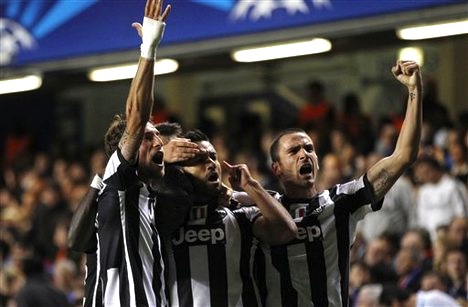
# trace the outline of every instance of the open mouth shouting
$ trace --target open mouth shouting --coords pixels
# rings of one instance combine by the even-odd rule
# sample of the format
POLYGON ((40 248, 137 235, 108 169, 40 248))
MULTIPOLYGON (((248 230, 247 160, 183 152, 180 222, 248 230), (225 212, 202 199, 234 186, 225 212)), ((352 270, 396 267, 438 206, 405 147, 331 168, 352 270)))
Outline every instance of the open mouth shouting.
POLYGON ((163 163, 164 153, 161 151, 159 151, 155 153, 152 159, 152 162, 157 163, 155 164, 162 165, 163 163))
POLYGON ((313 167, 311 163, 307 162, 300 166, 299 173, 301 175, 313 175, 313 167))
POLYGON ((207 180, 208 178, 208 182, 213 183, 217 183, 219 179, 219 176, 217 172, 212 172, 208 175, 207 180))

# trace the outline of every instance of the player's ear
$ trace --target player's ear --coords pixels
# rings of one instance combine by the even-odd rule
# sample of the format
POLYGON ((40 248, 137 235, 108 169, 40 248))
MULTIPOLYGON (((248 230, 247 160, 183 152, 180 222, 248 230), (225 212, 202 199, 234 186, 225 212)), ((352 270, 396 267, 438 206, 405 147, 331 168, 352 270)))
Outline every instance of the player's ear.
POLYGON ((272 162, 271 168, 273 173, 275 176, 279 176, 281 173, 280 167, 278 161, 274 161, 276 162, 272 162))

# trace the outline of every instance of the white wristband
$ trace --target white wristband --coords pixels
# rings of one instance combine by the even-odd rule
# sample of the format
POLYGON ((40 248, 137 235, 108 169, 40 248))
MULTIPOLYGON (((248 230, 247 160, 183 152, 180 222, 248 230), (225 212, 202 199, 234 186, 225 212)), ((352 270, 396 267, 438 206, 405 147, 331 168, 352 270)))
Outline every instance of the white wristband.
POLYGON ((156 55, 156 50, 163 36, 165 27, 165 23, 161 21, 155 20, 144 16, 142 28, 142 43, 140 47, 141 57, 148 59, 155 59, 156 55))
POLYGON ((93 189, 94 188, 98 190, 101 190, 104 186, 104 184, 100 176, 96 174, 93 179, 90 185, 93 189))

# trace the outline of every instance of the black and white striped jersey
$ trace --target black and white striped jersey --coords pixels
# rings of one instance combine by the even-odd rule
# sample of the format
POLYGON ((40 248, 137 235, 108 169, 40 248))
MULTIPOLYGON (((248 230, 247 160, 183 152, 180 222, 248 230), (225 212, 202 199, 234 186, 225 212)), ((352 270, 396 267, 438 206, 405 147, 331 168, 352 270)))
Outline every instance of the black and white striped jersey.
POLYGON ((171 305, 187 307, 195 306, 199 307, 248 306, 257 306, 257 300, 250 272, 250 254, 252 247, 252 224, 260 214, 257 207, 245 207, 232 211, 224 207, 208 210, 208 205, 192 207, 190 217, 187 223, 177 231, 170 242, 169 263, 169 282, 171 305))
POLYGON ((97 256, 96 252, 87 252, 86 255, 86 270, 84 290, 83 307, 102 306, 102 298, 101 287, 97 284, 99 280, 97 277, 97 256), (95 294, 95 290, 97 291, 95 294))
POLYGON ((355 235, 356 224, 366 213, 380 209, 382 202, 375 202, 373 191, 368 179, 364 176, 356 180, 338 185, 317 195, 311 199, 289 199, 283 196, 280 201, 288 209, 298 228, 298 233, 295 239, 285 245, 271 246, 257 241, 253 249, 255 256, 253 272, 261 299, 264 306, 347 306, 348 302, 349 256, 349 251, 355 235))
MULTIPOLYGON (((98 228, 97 271, 102 289, 102 300, 104 306, 133 306, 137 307, 146 306, 168 306, 165 288, 163 251, 154 216, 156 201, 156 193, 138 179, 135 165, 130 165, 122 156, 119 149, 110 158, 103 178, 105 186, 101 191, 98 200, 97 224, 98 228)), ((94 297, 97 301, 96 295, 98 291, 96 284, 94 297)))

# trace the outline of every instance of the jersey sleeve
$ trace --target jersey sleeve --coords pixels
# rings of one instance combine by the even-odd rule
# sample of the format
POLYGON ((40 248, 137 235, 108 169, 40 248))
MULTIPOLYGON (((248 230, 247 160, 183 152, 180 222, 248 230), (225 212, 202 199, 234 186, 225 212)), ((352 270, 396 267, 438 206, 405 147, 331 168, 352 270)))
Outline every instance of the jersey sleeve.
POLYGON ((137 161, 134 165, 125 160, 119 148, 111 156, 107 163, 103 178, 104 184, 121 191, 127 189, 130 184, 137 181, 137 176, 136 169, 137 161))
POLYGON ((330 192, 332 198, 336 205, 337 209, 348 212, 348 214, 352 214, 356 213, 356 218, 361 219, 357 216, 362 216, 372 211, 378 211, 382 207, 383 199, 376 199, 372 186, 367 178, 367 173, 359 178, 346 183, 335 186, 330 192))
POLYGON ((240 208, 233 211, 234 215, 237 217, 242 217, 246 219, 250 224, 253 224, 257 218, 261 216, 261 213, 258 207, 254 206, 245 206, 240 208))

